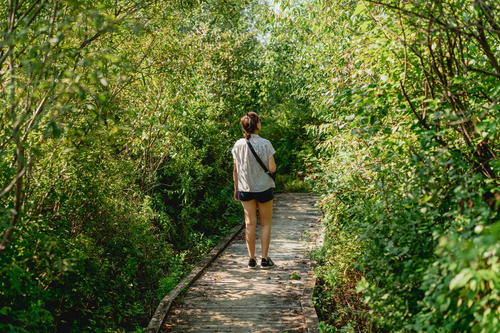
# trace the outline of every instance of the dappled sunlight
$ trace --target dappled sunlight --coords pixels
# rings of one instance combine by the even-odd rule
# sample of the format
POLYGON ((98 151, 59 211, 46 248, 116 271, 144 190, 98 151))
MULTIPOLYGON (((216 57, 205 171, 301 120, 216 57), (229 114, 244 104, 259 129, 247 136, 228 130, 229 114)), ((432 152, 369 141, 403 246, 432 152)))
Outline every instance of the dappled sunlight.
MULTIPOLYGON (((273 331, 280 332, 287 331, 301 332, 306 329, 303 308, 303 299, 312 297, 311 290, 304 294, 305 287, 314 279, 312 272, 312 263, 305 250, 307 244, 301 237, 306 230, 320 231, 318 212, 311 203, 295 203, 299 197, 289 194, 277 195, 274 214, 270 254, 277 267, 267 270, 258 267, 252 270, 246 267, 247 255, 244 237, 236 237, 224 252, 190 288, 186 294, 175 302, 164 323, 164 332, 190 330, 195 331, 209 328, 222 331, 241 331, 256 332, 273 331), (285 206, 288 218, 297 212, 298 217, 290 227, 289 220, 280 212, 285 206), (300 219, 300 213, 305 213, 309 216, 316 216, 316 224, 312 224, 310 219, 300 219)), ((256 253, 260 251, 258 239, 256 253)))

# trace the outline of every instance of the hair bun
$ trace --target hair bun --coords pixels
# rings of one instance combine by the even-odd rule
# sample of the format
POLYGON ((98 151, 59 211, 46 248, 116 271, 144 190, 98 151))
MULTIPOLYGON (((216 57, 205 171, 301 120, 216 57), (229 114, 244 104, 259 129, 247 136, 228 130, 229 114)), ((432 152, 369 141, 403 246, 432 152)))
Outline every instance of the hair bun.
POLYGON ((251 134, 255 132, 255 131, 258 127, 259 117, 257 113, 252 111, 251 112, 247 112, 247 114, 240 119, 240 124, 244 132, 245 136, 245 138, 249 139, 251 134))

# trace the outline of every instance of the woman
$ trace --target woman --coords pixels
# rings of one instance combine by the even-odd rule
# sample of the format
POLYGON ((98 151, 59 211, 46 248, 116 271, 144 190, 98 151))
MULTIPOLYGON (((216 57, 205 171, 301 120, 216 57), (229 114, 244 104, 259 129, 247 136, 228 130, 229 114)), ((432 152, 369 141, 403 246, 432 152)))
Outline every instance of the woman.
POLYGON ((273 156, 275 151, 271 143, 267 140, 262 138, 258 135, 262 125, 259 116, 254 112, 250 112, 241 118, 240 123, 244 133, 244 137, 236 142, 232 150, 234 161, 233 177, 234 183, 234 195, 236 200, 243 204, 246 228, 246 242, 249 256, 248 267, 255 268, 257 264, 255 254, 257 211, 258 209, 261 226, 261 268, 269 268, 275 265, 268 255, 271 232, 273 201, 273 189, 275 185, 273 178, 269 175, 259 163, 251 149, 252 148, 270 172, 274 173, 276 170, 276 164, 273 156))

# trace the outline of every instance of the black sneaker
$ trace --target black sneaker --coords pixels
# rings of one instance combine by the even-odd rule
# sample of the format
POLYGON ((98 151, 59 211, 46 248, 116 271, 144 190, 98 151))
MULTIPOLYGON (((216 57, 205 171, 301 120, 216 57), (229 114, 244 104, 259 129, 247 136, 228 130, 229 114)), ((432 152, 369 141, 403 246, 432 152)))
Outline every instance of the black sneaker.
POLYGON ((248 262, 248 268, 256 268, 257 263, 255 258, 250 258, 248 262))
POLYGON ((273 267, 275 265, 273 261, 272 261, 270 257, 266 258, 262 258, 261 261, 261 268, 265 269, 273 267))

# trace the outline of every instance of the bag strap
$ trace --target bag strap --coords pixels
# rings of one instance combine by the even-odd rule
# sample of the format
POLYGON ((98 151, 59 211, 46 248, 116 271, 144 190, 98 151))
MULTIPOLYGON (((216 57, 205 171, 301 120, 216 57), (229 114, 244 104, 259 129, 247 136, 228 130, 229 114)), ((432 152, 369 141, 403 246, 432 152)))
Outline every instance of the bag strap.
POLYGON ((260 158, 255 151, 253 147, 248 139, 246 139, 246 142, 252 153, 258 162, 265 172, 267 174, 272 178, 274 179, 271 174, 271 173, 260 158))

